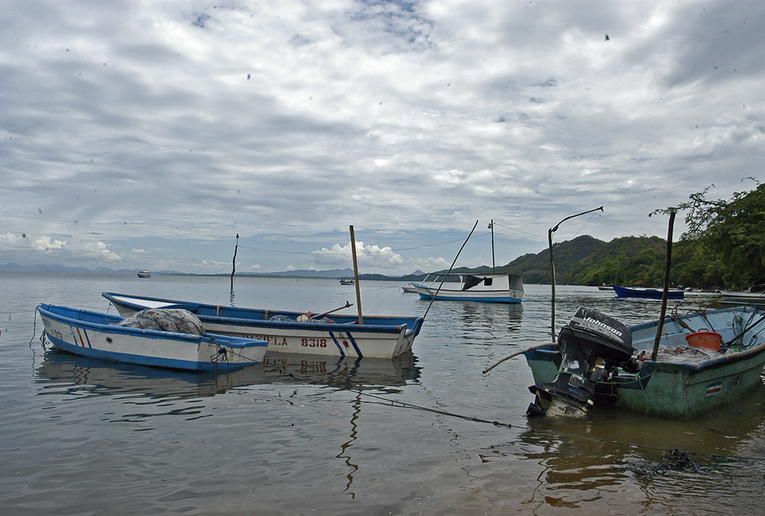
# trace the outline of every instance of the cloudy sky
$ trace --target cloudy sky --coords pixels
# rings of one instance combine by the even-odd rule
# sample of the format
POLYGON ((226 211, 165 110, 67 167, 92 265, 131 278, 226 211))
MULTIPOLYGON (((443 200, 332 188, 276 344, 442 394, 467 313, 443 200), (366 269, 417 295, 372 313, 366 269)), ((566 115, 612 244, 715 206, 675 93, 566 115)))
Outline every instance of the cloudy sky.
POLYGON ((652 210, 674 206, 713 184, 709 197, 722 199, 757 186, 748 176, 761 180, 765 119, 765 1, 535 1, 494 0, 378 1, 371 0, 67 1, 3 0, 0 27, 0 262, 221 273, 229 272, 238 233, 237 271, 351 268, 349 225, 354 225, 361 271, 394 274, 448 267, 476 221, 480 221, 457 265, 492 264, 490 222, 493 218, 496 264, 547 248, 547 230, 567 216, 602 206, 603 211, 569 220, 554 234, 557 242, 587 233, 605 241, 631 235, 666 235, 666 217, 647 217, 652 210))

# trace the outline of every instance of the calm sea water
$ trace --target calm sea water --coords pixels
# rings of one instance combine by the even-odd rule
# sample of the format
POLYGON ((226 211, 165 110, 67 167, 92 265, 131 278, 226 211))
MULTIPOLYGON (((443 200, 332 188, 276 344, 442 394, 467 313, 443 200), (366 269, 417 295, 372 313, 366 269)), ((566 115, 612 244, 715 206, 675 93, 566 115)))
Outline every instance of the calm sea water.
MULTIPOLYGON (((232 294, 228 277, 155 276, 149 280, 123 276, 0 273, 0 514, 383 514, 672 514, 761 514, 765 467, 765 387, 760 386, 740 403, 710 415, 678 421, 598 409, 583 421, 528 420, 524 414, 532 396, 527 389, 533 380, 522 356, 504 363, 485 376, 480 371, 508 353, 550 339, 550 287, 529 285, 522 305, 510 306, 455 302, 434 302, 412 354, 392 360, 335 361, 310 357, 278 358, 230 375, 190 374, 85 359, 42 348, 41 324, 33 309, 39 301, 104 311, 109 307, 100 294, 109 291, 266 308, 324 311, 355 301, 355 290, 334 280, 237 279, 232 294), (665 450, 690 451, 693 462, 684 467, 665 461, 665 450)), ((557 323, 562 326, 580 305, 595 307, 629 324, 658 317, 658 301, 615 301, 613 294, 592 288, 558 286, 557 323)), ((429 304, 391 282, 362 282, 362 307, 365 314, 422 315, 429 304)), ((701 303, 690 298, 684 308, 701 303)))

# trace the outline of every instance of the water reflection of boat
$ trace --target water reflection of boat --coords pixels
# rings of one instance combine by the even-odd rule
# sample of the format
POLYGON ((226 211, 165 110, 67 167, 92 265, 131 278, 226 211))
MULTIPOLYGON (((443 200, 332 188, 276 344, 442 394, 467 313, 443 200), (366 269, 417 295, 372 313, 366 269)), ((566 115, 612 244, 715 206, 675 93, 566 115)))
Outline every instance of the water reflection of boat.
POLYGON ((150 397, 204 397, 224 393, 230 389, 259 384, 279 383, 322 384, 345 389, 356 389, 399 386, 419 377, 419 368, 415 367, 416 359, 410 352, 392 359, 370 359, 321 357, 312 355, 301 356, 292 354, 267 353, 263 363, 231 371, 214 371, 195 372, 164 369, 109 361, 72 354, 53 348, 45 352, 43 363, 36 369, 35 382, 55 386, 58 392, 67 385, 94 395, 138 394, 150 397))
MULTIPOLYGON (((676 493, 679 500, 685 489, 706 493, 721 493, 725 497, 735 498, 741 494, 741 490, 728 491, 720 485, 721 478, 726 478, 727 484, 736 483, 721 470, 720 458, 753 453, 742 449, 742 442, 750 441, 761 433, 763 404, 765 400, 765 386, 759 385, 740 403, 723 407, 711 413, 687 419, 648 418, 637 412, 593 410, 590 418, 564 421, 548 418, 530 419, 528 428, 514 441, 504 445, 495 445, 480 454, 488 461, 500 463, 502 458, 521 456, 527 459, 528 468, 532 468, 527 478, 530 483, 537 482, 524 504, 542 508, 534 513, 545 514, 556 512, 565 503, 576 501, 579 510, 593 514, 606 514, 614 507, 613 500, 633 491, 635 478, 651 478, 651 492, 676 493), (704 471, 715 471, 710 475, 702 475, 690 465, 688 474, 667 474, 668 470, 677 469, 671 460, 671 451, 679 448, 683 452, 689 452, 689 459, 702 466, 712 461, 716 466, 704 471), (596 485, 600 496, 585 497, 596 485)), ((708 498, 682 502, 682 514, 708 514, 708 509, 694 504, 709 502, 708 498)), ((727 461, 731 469, 741 468, 740 461, 727 461)))
POLYGON ((224 372, 215 372, 211 371, 197 372, 164 369, 132 364, 115 362, 71 354, 54 348, 45 352, 43 363, 36 369, 35 382, 43 384, 49 384, 59 392, 63 389, 75 388, 80 393, 87 392, 93 395, 113 395, 136 394, 151 397, 171 397, 182 398, 211 396, 222 393, 232 388, 265 382, 263 364, 256 364, 246 368, 224 372))
POLYGON ((266 382, 283 382, 287 381, 316 383, 348 389, 400 386, 405 385, 407 381, 419 378, 419 369, 416 365, 416 359, 411 352, 389 359, 343 357, 327 357, 312 355, 298 355, 287 353, 267 352, 264 361, 266 382))
POLYGON ((311 355, 302 356, 289 353, 267 352, 264 361, 264 367, 266 382, 276 384, 287 383, 325 385, 336 388, 356 391, 356 396, 350 404, 350 414, 343 413, 348 423, 347 436, 340 445, 339 451, 335 457, 343 462, 348 469, 343 492, 353 495, 354 477, 360 468, 360 461, 353 456, 354 446, 360 433, 364 390, 381 389, 390 391, 405 384, 409 381, 419 378, 420 371, 416 364, 416 357, 410 352, 399 355, 391 359, 340 357, 326 357, 311 355))

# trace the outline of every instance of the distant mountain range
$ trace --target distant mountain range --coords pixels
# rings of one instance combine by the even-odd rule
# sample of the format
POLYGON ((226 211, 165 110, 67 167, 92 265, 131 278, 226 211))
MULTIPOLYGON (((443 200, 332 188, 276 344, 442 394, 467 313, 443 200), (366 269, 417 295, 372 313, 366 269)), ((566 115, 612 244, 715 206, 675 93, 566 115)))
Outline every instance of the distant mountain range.
MULTIPOLYGON (((8 263, 0 266, 0 272, 23 272, 46 273, 60 273, 83 274, 117 274, 134 275, 138 273, 139 269, 120 269, 116 270, 105 267, 101 267, 94 269, 89 269, 82 267, 71 267, 55 264, 20 265, 15 263, 8 263)), ((152 274, 182 274, 175 271, 152 271, 152 274)))
MULTIPOLYGON (((582 284, 600 284, 584 277, 582 269, 593 270, 604 267, 610 270, 614 269, 613 262, 629 264, 629 259, 647 253, 656 259, 658 269, 663 270, 663 257, 661 253, 666 242, 659 237, 621 237, 607 243, 588 235, 583 235, 571 240, 554 244, 554 255, 557 281, 561 283, 582 284)), ((509 273, 521 275, 526 284, 550 284, 550 267, 549 250, 545 249, 535 254, 529 253, 495 269, 496 274, 509 273)), ((0 272, 14 272, 104 274, 137 274, 137 269, 113 269, 102 267, 92 270, 80 267, 69 267, 61 265, 22 265, 10 263, 0 266, 0 272)), ((249 277, 342 278, 353 278, 354 274, 351 268, 326 270, 297 270, 268 273, 237 273, 237 277, 249 277)), ((409 274, 401 276, 388 276, 381 274, 359 274, 361 280, 422 281, 427 273, 417 270, 409 274)), ((489 265, 476 268, 454 268, 451 275, 464 274, 488 274, 493 272, 489 265)), ((152 275, 200 275, 164 270, 152 271, 152 275)), ((615 282, 610 273, 605 275, 601 282, 615 282)), ((207 276, 229 276, 230 274, 221 273, 207 276)), ((431 274, 444 274, 445 270, 431 272, 431 274)), ((626 284, 634 284, 633 278, 626 284)))
MULTIPOLYGON (((22 265, 14 263, 0 265, 0 272, 60 273, 85 274, 136 275, 140 269, 120 269, 116 270, 105 267, 100 267, 96 269, 89 269, 81 267, 71 267, 55 264, 22 265)), ((314 270, 297 270, 269 273, 236 273, 240 277, 288 277, 311 278, 354 278, 354 271, 350 268, 318 271, 314 270)), ((409 275, 392 277, 379 274, 364 274, 359 276, 365 279, 407 279, 411 281, 424 277, 425 273, 418 270, 409 275)), ((166 270, 152 271, 152 275, 198 275, 166 270)), ((225 274, 213 274, 217 276, 229 276, 225 274)))

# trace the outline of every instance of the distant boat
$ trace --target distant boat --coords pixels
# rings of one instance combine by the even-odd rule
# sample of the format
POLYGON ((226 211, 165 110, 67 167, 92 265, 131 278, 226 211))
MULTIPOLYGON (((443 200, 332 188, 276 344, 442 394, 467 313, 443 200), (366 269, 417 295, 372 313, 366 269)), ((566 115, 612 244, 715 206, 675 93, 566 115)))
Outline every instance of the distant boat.
POLYGON ((137 276, 140 278, 149 278, 152 276, 151 275, 150 271, 146 270, 140 270, 142 271, 138 271, 137 276))
MULTIPOLYGON (((626 287, 615 285, 611 286, 619 298, 632 298, 655 299, 662 299, 663 295, 663 290, 654 288, 626 287)), ((669 289, 668 294, 668 299, 684 299, 684 291, 677 289, 669 289)))
POLYGON ((749 292, 727 291, 721 291, 722 302, 726 304, 742 304, 765 305, 765 292, 749 292))
POLYGON ((452 300, 463 301, 473 301, 499 303, 521 303, 524 291, 522 277, 512 274, 501 274, 469 275, 459 275, 460 281, 455 288, 454 284, 444 283, 439 290, 439 284, 434 281, 429 285, 418 283, 411 284, 422 299, 452 300))
POLYGON ((127 316, 147 308, 182 308, 194 313, 204 324, 207 330, 223 334, 263 339, 269 341, 269 350, 276 352, 335 356, 391 358, 411 350, 415 338, 419 333, 424 320, 420 317, 363 315, 363 324, 358 324, 358 315, 338 315, 333 312, 353 305, 346 303, 343 307, 316 315, 309 312, 303 312, 235 307, 106 292, 101 295, 109 300, 122 316, 127 316), (325 316, 332 313, 331 319, 325 316))
MULTIPOLYGON (((120 325, 126 321, 120 316, 40 303, 37 308, 43 323, 46 338, 55 346, 67 352, 89 357, 135 364, 189 370, 225 370, 239 368, 263 362, 268 343, 262 339, 242 338, 212 334, 186 333, 180 332, 187 327, 194 327, 193 323, 185 325, 176 324, 178 320, 173 313, 172 331, 120 325)), ((201 324, 194 330, 203 331, 201 324)), ((161 314, 163 310, 152 310, 161 314)), ((155 322, 159 319, 149 319, 155 322)))
POLYGON ((348 279, 342 278, 344 279, 340 279, 340 284, 345 285, 354 285, 354 283, 355 283, 353 279, 348 279))
POLYGON ((723 296, 719 290, 709 290, 699 289, 697 290, 689 287, 685 289, 685 296, 713 297, 718 297, 723 296))
MULTIPOLYGON (((417 293, 417 287, 418 283, 411 282, 407 285, 402 287, 403 292, 406 293, 417 293)), ((418 284, 425 284, 430 276, 430 274, 429 274, 424 277, 424 279, 418 284)))

